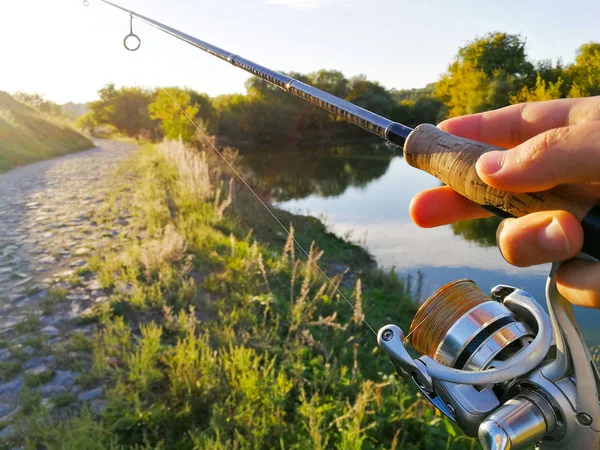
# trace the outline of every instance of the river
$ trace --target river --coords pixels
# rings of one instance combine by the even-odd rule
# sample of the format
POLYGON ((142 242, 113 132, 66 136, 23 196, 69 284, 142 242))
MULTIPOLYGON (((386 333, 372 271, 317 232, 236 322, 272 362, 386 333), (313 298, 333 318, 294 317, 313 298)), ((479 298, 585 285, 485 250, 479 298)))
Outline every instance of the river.
MULTIPOLYGON (((496 284, 507 284, 521 288, 531 293, 540 303, 544 303, 544 288, 549 265, 520 268, 514 267, 505 262, 496 247, 492 246, 495 241, 495 222, 464 223, 459 226, 445 226, 432 229, 422 229, 413 224, 408 214, 408 207, 413 195, 422 190, 440 185, 439 181, 426 173, 408 166, 400 155, 384 144, 364 144, 312 149, 263 150, 246 153, 244 158, 256 173, 279 207, 295 213, 309 214, 324 220, 330 230, 338 235, 360 243, 373 255, 380 267, 390 269, 394 267, 398 273, 416 280, 419 272, 424 276, 420 300, 425 299, 445 283, 460 278, 472 278, 486 293, 496 284)), ((590 345, 600 344, 600 312, 576 307, 576 316, 590 345)))

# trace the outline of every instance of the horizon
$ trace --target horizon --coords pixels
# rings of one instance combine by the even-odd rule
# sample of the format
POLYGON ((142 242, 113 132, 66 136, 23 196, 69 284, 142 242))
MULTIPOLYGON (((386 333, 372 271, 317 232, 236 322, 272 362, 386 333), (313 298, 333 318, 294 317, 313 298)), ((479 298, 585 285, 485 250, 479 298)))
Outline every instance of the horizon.
MULTIPOLYGON (((460 47, 479 36, 495 31, 522 35, 527 41, 527 54, 532 61, 561 59, 565 63, 572 61, 578 46, 598 38, 593 18, 600 12, 600 4, 590 4, 584 0, 574 0, 567 11, 555 0, 546 2, 509 0, 500 7, 464 0, 449 6, 440 0, 429 1, 427 5, 375 0, 371 3, 361 0, 226 0, 217 3, 182 0, 166 5, 158 0, 119 0, 122 5, 273 69, 288 72, 310 73, 321 69, 338 70, 348 77, 363 74, 388 89, 409 89, 420 88, 438 80, 445 71, 460 47), (544 20, 530 20, 543 9, 544 20), (562 36, 557 40, 557 30, 563 30, 562 36), (411 21, 400 21, 410 15, 411 21)), ((122 41, 130 28, 127 14, 93 0, 87 8, 78 0, 62 0, 55 4, 38 0, 25 3, 11 3, 10 13, 0 16, 0 36, 7 43, 19 36, 19 44, 4 48, 4 60, 18 62, 0 76, 0 88, 11 93, 22 91, 39 94, 58 103, 85 103, 97 99, 97 90, 112 82, 119 86, 134 86, 152 89, 158 86, 185 86, 213 97, 224 94, 245 93, 244 84, 249 75, 149 27, 134 21, 134 30, 143 39, 139 52, 131 53, 123 50, 122 41), (21 22, 14 17, 27 17, 27 33, 23 33, 21 22)))

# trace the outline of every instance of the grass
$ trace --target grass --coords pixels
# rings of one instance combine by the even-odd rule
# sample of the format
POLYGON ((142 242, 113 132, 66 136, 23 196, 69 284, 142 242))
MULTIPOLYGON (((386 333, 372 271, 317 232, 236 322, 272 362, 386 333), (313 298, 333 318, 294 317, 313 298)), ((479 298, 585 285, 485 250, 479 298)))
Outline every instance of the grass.
POLYGON ((40 305, 42 309, 43 315, 52 315, 56 310, 58 304, 67 300, 67 296, 68 292, 67 289, 60 287, 52 287, 48 292, 47 296, 40 301, 40 305))
MULTIPOLYGON (((322 224, 312 219, 275 211, 286 225, 293 220, 292 235, 307 248, 311 256, 331 277, 333 285, 326 282, 317 269, 294 245, 293 238, 274 234, 272 224, 258 207, 250 208, 250 195, 230 180, 228 172, 210 158, 183 149, 179 143, 160 150, 149 147, 128 164, 131 204, 115 198, 116 203, 132 212, 131 222, 141 239, 123 239, 93 257, 88 266, 106 288, 112 290, 110 302, 97 306, 98 330, 90 347, 83 337, 73 337, 61 350, 65 359, 70 351, 89 352, 92 366, 77 382, 90 386, 102 383, 108 403, 101 417, 94 417, 86 410, 69 420, 54 424, 45 408, 33 408, 22 418, 23 442, 26 448, 251 449, 368 449, 383 448, 412 450, 436 448, 472 449, 472 441, 458 436, 453 426, 416 393, 410 382, 398 378, 387 358, 379 351, 371 331, 361 322, 364 316, 375 328, 392 320, 406 328, 415 307, 397 275, 376 270, 367 252, 326 232, 322 224), (356 307, 352 311, 338 293, 337 287, 356 307), (340 264, 349 266, 349 273, 337 273, 340 264)), ((118 207, 108 207, 102 213, 118 215, 118 207)))
POLYGON ((94 147, 92 142, 65 124, 61 123, 50 117, 44 117, 33 109, 16 101, 8 93, 0 91, 0 173, 18 166, 94 147))

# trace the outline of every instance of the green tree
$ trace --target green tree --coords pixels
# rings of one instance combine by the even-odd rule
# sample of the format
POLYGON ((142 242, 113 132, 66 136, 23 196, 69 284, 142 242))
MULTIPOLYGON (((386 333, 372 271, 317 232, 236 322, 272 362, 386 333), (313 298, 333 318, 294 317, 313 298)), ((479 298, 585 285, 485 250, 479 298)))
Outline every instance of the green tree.
POLYGON ((165 137, 169 139, 181 139, 186 142, 192 141, 196 133, 196 129, 194 125, 188 118, 195 119, 200 109, 198 105, 192 102, 192 95, 190 91, 175 87, 171 87, 166 89, 168 93, 163 89, 157 90, 155 100, 147 107, 151 118, 160 121, 160 127, 165 137))
POLYGON ((20 102, 30 106, 42 113, 54 116, 62 116, 62 112, 60 106, 54 102, 47 100, 42 96, 36 93, 30 94, 23 92, 16 92, 13 96, 16 100, 20 102))
POLYGON ((545 81, 540 73, 538 72, 535 86, 532 90, 528 86, 524 86, 520 92, 510 97, 510 101, 514 104, 516 103, 557 99, 562 97, 561 88, 564 82, 562 78, 558 78, 556 82, 545 81))
POLYGON ((98 125, 93 113, 91 111, 77 118, 76 122, 76 126, 80 129, 87 132, 93 136, 98 125))
POLYGON ((575 62, 567 68, 566 72, 572 78, 572 85, 568 96, 572 98, 588 96, 600 95, 600 42, 590 42, 581 46, 577 51, 575 62))
POLYGON ((532 80, 534 75, 534 66, 527 60, 525 50, 525 41, 518 35, 495 32, 474 40, 466 46, 459 49, 458 53, 448 70, 436 84, 435 89, 435 95, 447 106, 449 117, 479 112, 508 105, 510 101, 510 97, 521 90, 523 86, 532 80))
POLYGON ((153 101, 153 96, 151 92, 140 88, 132 87, 124 87, 120 89, 116 89, 114 84, 110 84, 98 91, 100 99, 89 104, 89 106, 95 120, 98 124, 106 124, 114 126, 117 130, 131 137, 137 137, 144 130, 150 130, 157 127, 148 114, 148 106, 153 101))

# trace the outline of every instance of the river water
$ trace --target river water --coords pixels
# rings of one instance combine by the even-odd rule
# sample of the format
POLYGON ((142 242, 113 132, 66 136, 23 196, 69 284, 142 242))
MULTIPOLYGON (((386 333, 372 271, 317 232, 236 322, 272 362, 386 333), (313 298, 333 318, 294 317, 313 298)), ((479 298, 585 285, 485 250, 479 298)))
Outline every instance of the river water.
MULTIPOLYGON (((518 269, 506 263, 495 246, 495 223, 476 222, 464 223, 457 227, 445 226, 433 229, 421 229, 412 223, 408 214, 408 207, 413 195, 424 189, 441 185, 437 179, 406 164, 401 155, 395 155, 387 145, 363 145, 359 146, 343 146, 310 150, 300 149, 271 150, 247 153, 244 157, 280 207, 295 213, 309 214, 324 220, 330 230, 339 235, 361 243, 375 258, 381 268, 394 268, 399 274, 410 275, 416 280, 420 271, 423 276, 421 300, 425 299, 445 283, 460 278, 472 278, 486 293, 496 284, 507 284, 524 289, 536 297, 540 303, 544 303, 544 287, 549 265, 518 269)), ((576 315, 589 344, 600 344, 600 312, 576 307, 576 315)))

